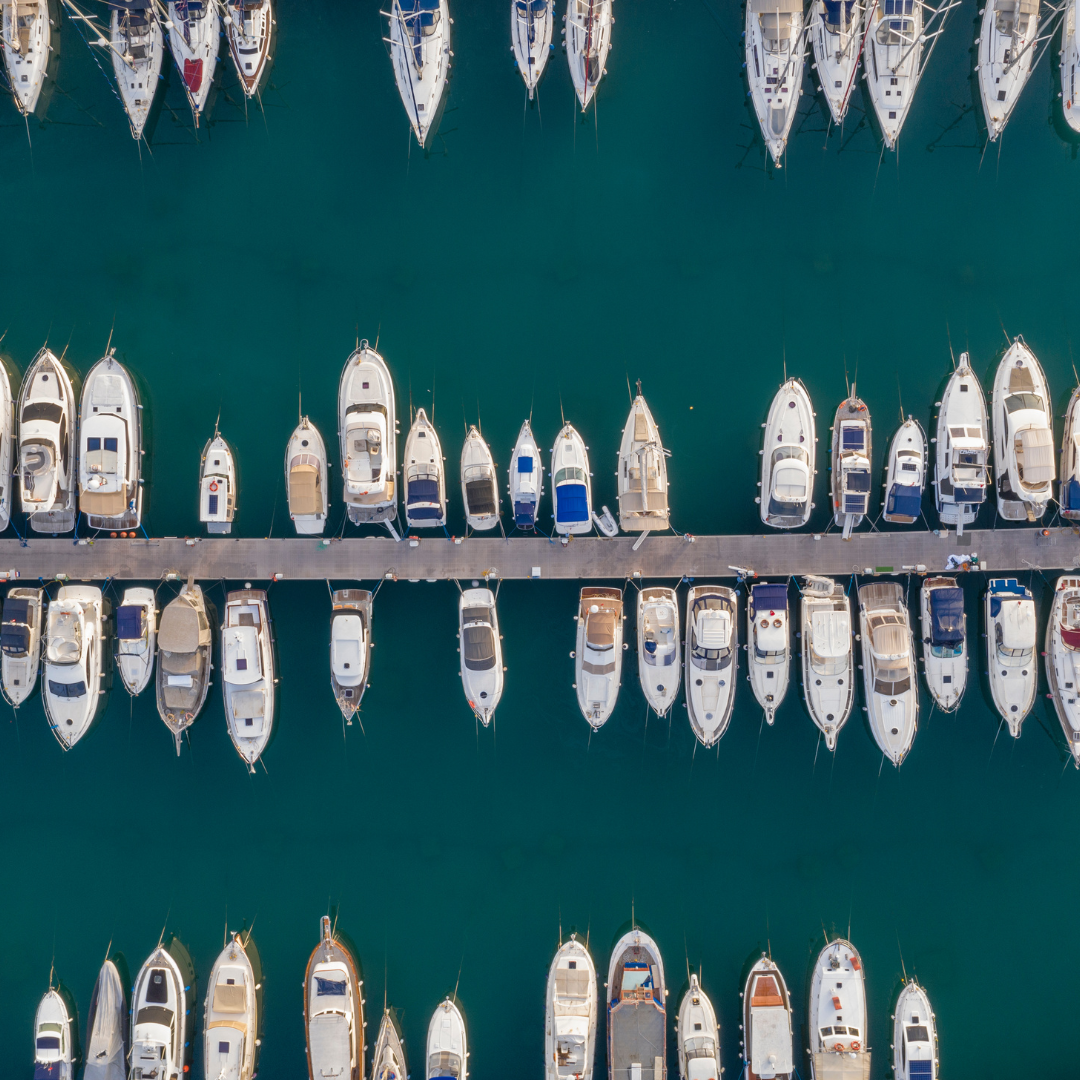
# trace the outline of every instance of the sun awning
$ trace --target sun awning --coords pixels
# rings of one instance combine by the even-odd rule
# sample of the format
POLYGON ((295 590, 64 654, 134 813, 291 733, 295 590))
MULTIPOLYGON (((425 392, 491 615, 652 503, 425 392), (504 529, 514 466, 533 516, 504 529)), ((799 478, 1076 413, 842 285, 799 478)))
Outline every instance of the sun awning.
POLYGON ((319 496, 319 472, 316 464, 300 463, 293 466, 290 471, 289 484, 289 498, 291 512, 295 515, 311 515, 318 514, 322 508, 319 496))
POLYGON ((1024 482, 1028 484, 1036 484, 1052 481, 1055 476, 1052 433, 1047 428, 1025 428, 1019 434, 1017 440, 1019 444, 1017 455, 1024 482))

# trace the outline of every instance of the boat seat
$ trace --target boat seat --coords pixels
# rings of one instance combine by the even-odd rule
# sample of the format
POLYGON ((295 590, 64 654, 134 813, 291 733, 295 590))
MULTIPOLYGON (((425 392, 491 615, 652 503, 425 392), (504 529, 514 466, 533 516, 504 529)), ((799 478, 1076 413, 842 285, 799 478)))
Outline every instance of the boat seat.
POLYGON ((215 1013, 231 1014, 240 1013, 245 1013, 247 1008, 246 986, 242 984, 227 984, 217 983, 214 990, 212 1009, 215 1013))

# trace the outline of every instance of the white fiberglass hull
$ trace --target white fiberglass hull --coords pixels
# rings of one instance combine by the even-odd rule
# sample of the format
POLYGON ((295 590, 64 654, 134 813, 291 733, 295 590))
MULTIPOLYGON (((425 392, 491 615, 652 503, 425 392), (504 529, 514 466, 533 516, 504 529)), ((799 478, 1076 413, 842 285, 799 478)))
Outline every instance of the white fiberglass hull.
POLYGON ((677 698, 681 679, 681 645, 677 596, 675 590, 667 587, 652 587, 639 590, 637 612, 637 647, 639 678, 643 693, 650 706, 661 718, 667 715, 677 698))
POLYGON ((50 987, 39 1003, 35 1016, 34 1026, 35 1036, 35 1076, 44 1074, 51 1080, 74 1080, 75 1040, 78 1034, 73 1031, 72 1020, 63 995, 57 990, 50 987))
POLYGON ((474 425, 469 430, 462 451, 460 465, 460 484, 467 525, 475 531, 486 531, 496 528, 500 522, 498 485, 494 461, 489 447, 474 425))
POLYGON ((762 464, 761 494, 758 499, 762 523, 782 530, 806 525, 813 507, 813 486, 816 473, 816 433, 812 405, 807 391, 800 379, 790 379, 782 385, 772 401, 764 428, 764 445, 761 452, 762 464))
POLYGON ((611 46, 611 29, 614 21, 612 0, 567 0, 567 10, 564 16, 565 47, 572 81, 582 112, 588 107, 606 70, 606 62, 611 46))
POLYGON ((746 0, 745 59, 751 99, 764 141, 775 164, 779 168, 798 106, 805 62, 804 19, 801 0, 746 0))
POLYGON ((1056 583, 1051 611, 1045 635, 1046 670, 1052 698, 1057 716, 1075 765, 1080 769, 1080 577, 1062 575, 1056 583))
POLYGON ((374 1048, 371 1074, 372 1080, 406 1080, 407 1075, 405 1054, 402 1040, 393 1011, 386 1008, 381 1022, 374 1048))
POLYGON ((3 696, 14 707, 18 707, 32 695, 37 685, 40 666, 45 613, 43 588, 11 588, 5 597, 3 619, 7 625, 7 633, 12 639, 17 636, 22 639, 22 649, 17 648, 14 640, 5 641, 5 647, 0 657, 3 696))
POLYGON ((290 437, 285 456, 285 470, 287 493, 290 514, 298 535, 322 535, 326 526, 329 509, 328 459, 325 444, 320 432, 305 415, 290 437))
POLYGON ((92 586, 63 586, 49 606, 46 636, 46 653, 43 677, 43 696, 47 720, 53 733, 64 750, 70 749, 89 731, 97 717, 106 692, 104 686, 107 661, 106 620, 108 608, 100 589, 92 586))
POLYGON ((920 77, 924 47, 922 40, 924 16, 921 3, 901 0, 905 7, 905 17, 898 19, 884 14, 884 6, 881 2, 868 4, 865 18, 867 25, 864 53, 864 75, 872 105, 886 146, 895 151, 901 130, 908 114, 920 77))
POLYGON ((1070 521, 1080 520, 1080 385, 1073 390, 1066 412, 1061 447, 1059 471, 1059 505, 1061 516, 1070 521))
POLYGON ((1030 76, 1035 55, 1035 43, 1039 24, 1037 0, 1031 13, 1016 9, 1021 6, 1013 0, 987 0, 983 9, 978 48, 977 73, 983 112, 990 141, 995 141, 1002 133, 1030 76))
POLYGON ((87 1020, 87 1040, 83 1080, 127 1080, 127 1037, 128 1005, 125 991, 116 962, 107 959, 99 972, 92 995, 87 1020))
POLYGON ((667 530, 670 523, 667 454, 662 444, 658 427, 644 398, 639 394, 634 400, 623 432, 619 454, 617 478, 619 506, 619 526, 625 531, 667 530))
POLYGON ((576 535, 589 533, 593 527, 592 517, 591 478, 587 449, 580 434, 570 424, 566 424, 560 432, 551 453, 551 467, 554 529, 558 535, 576 535))
POLYGON ((941 640, 940 627, 935 625, 932 597, 944 590, 951 596, 957 595, 962 606, 963 596, 954 578, 925 578, 920 593, 921 636, 924 672, 929 690, 938 708, 945 712, 953 712, 958 708, 966 688, 968 672, 968 655, 966 629, 966 617, 962 612, 948 621, 953 632, 946 643, 941 640), (952 640, 959 634, 959 641, 952 640))
POLYGON ((170 0, 167 11, 172 26, 168 34, 170 48, 184 87, 197 128, 212 87, 220 46, 220 19, 216 2, 205 0, 196 14, 187 4, 181 5, 175 0, 170 0))
POLYGON ((727 730, 732 714, 738 675, 738 652, 736 595, 733 590, 720 586, 695 586, 689 590, 687 598, 685 665, 686 701, 689 721, 696 737, 707 748, 715 745, 727 730))
POLYGON ((592 957, 584 945, 574 937, 562 944, 553 958, 547 981, 545 1031, 545 1080, 591 1080, 594 1072, 597 1020, 597 974, 592 957))
POLYGON ((155 1069, 162 1080, 180 1080, 186 1073, 186 1058, 188 1014, 185 979, 177 962, 167 948, 159 946, 144 963, 137 976, 132 993, 130 1054, 131 1076, 149 1077, 155 1069))
POLYGON ((337 702, 347 724, 352 724, 352 717, 360 706, 367 684, 370 667, 372 596, 367 590, 340 590, 333 593, 332 604, 330 650, 331 684, 337 702))
POLYGON ((237 478, 234 458, 227 441, 216 432, 204 448, 202 456, 199 495, 200 521, 205 524, 209 534, 226 535, 231 533, 237 499, 237 478))
POLYGON ((616 704, 621 681, 624 628, 624 610, 621 590, 599 587, 588 587, 581 590, 578 613, 575 658, 575 689, 580 710, 591 727, 596 731, 607 721, 616 704))
POLYGON ((149 6, 144 10, 122 11, 112 7, 110 18, 111 57, 114 74, 133 137, 137 140, 142 138, 152 108, 158 85, 164 53, 164 42, 161 25, 155 9, 149 6))
POLYGON ((868 1049, 867 1009, 863 965, 857 950, 850 942, 839 938, 827 944, 819 953, 812 972, 810 997, 808 1006, 812 1080, 829 1080, 838 1075, 869 1076, 870 1056, 868 1049))
POLYGON ((515 527, 524 530, 534 530, 537 522, 539 503, 543 493, 543 468, 538 445, 532 432, 530 422, 525 420, 512 452, 509 471, 509 497, 515 527))
MULTIPOLYGON (((152 673, 156 650, 156 634, 157 622, 154 592, 145 586, 125 589, 119 608, 139 608, 142 637, 128 640, 123 637, 124 626, 118 626, 115 661, 123 683, 130 695, 137 696, 147 687, 152 673)), ((124 612, 118 611, 118 621, 123 620, 124 612)))
POLYGON ((217 1080, 252 1080, 255 1070, 259 1025, 257 986, 251 962, 246 952, 242 936, 236 933, 218 956, 209 976, 204 1007, 204 1064, 207 1076, 217 1080))
POLYGON ((415 0, 393 0, 389 23, 390 51, 398 90, 414 134, 421 148, 426 147, 437 129, 450 66, 450 18, 447 0, 440 0, 433 26, 428 20, 434 13, 419 8, 415 0))
POLYGON ((2 49, 8 82, 17 108, 27 118, 35 112, 47 78, 49 58, 52 48, 53 25, 48 0, 6 0, 0 7, 2 14, 2 49))
POLYGON ((938 1042, 935 1017, 925 990, 913 980, 908 980, 898 998, 893 1016, 892 1060, 894 1080, 938 1080, 938 1042))
POLYGON ((227 727, 235 749, 251 772, 265 749, 272 734, 276 712, 276 673, 269 608, 266 593, 260 590, 242 590, 228 594, 222 636, 222 683, 227 727))
POLYGON ((701 988, 698 975, 691 973, 688 988, 680 1004, 676 1025, 680 1080, 694 1080, 698 1077, 720 1078, 720 1036, 715 1010, 709 998, 701 988))
POLYGON ((862 47, 863 23, 863 2, 853 4, 850 17, 845 25, 841 22, 826 22, 826 10, 822 0, 814 0, 810 9, 810 31, 818 78, 834 124, 842 124, 848 110, 862 47))
POLYGON ((1014 739, 1020 736, 1022 723, 1034 705, 1038 679, 1038 663, 1035 655, 1036 633, 1036 615, 1031 592, 1013 579, 990 580, 984 599, 988 670, 992 700, 1014 739))
POLYGON ((16 437, 15 406, 6 364, 0 358, 0 533, 9 526, 13 505, 13 460, 16 437))
POLYGON ((747 650, 750 683, 756 699, 763 710, 766 722, 771 726, 774 722, 776 713, 787 692, 790 675, 790 630, 786 583, 777 587, 764 584, 752 587, 748 610, 749 641, 747 650))
POLYGON ((1068 0, 1063 18, 1062 45, 1060 56, 1060 70, 1062 103, 1064 119, 1071 129, 1080 133, 1080 0, 1068 0))
POLYGON ((230 52, 239 78, 248 99, 256 95, 268 74, 271 57, 269 52, 275 23, 273 15, 272 0, 228 0, 225 19, 230 52))
POLYGON ((504 689, 504 672, 501 640, 494 593, 485 587, 462 591, 459 602, 459 636, 460 674, 466 698, 475 715, 486 728, 491 721, 504 689))
MULTIPOLYGON (((801 660, 805 702, 812 719, 821 732, 830 751, 834 750, 839 733, 849 717, 853 704, 855 683, 850 602, 842 587, 833 581, 831 594, 817 594, 805 587, 802 592, 800 619, 801 629, 801 660)), ((826 579, 821 579, 824 587, 828 584, 826 579)))
POLYGON ((959 364, 948 381, 939 409, 936 433, 934 482, 937 511, 942 524, 956 526, 959 534, 964 527, 973 523, 986 496, 986 469, 990 453, 989 423, 985 399, 981 386, 970 366, 968 354, 962 353, 959 364))
POLYGON ((396 454, 397 437, 395 396, 392 378, 383 357, 362 340, 345 364, 339 385, 338 422, 343 481, 343 498, 352 524, 388 522, 395 520, 397 513, 396 454))
POLYGON ((511 0, 511 39, 516 65, 525 83, 529 100, 533 98, 551 52, 554 23, 554 0, 511 0))
POLYGON ((417 412, 405 443, 403 460, 404 472, 403 490, 406 522, 409 529, 426 527, 439 528, 446 526, 445 465, 437 432, 421 407, 417 412))
POLYGON ((468 1059, 467 1036, 463 1014, 456 1002, 447 997, 436 1009, 429 1024, 426 1045, 427 1074, 428 1078, 441 1077, 453 1077, 466 1080, 468 1073, 468 1059))
POLYGON ((901 425, 890 444, 885 487, 885 504, 882 517, 890 523, 913 524, 921 515, 921 501, 927 473, 927 442, 925 433, 918 421, 909 416, 901 425))

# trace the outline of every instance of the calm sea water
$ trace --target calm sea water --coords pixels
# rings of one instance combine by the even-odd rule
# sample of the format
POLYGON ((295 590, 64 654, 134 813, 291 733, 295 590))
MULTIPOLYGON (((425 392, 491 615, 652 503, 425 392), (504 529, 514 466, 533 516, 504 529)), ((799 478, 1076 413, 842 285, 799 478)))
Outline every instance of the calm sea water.
MULTIPOLYGON (((709 0, 621 1, 597 116, 579 120, 561 52, 530 109, 509 51, 507 2, 456 4, 450 101, 432 153, 415 149, 383 48, 377 2, 282 4, 272 84, 246 118, 227 67, 210 124, 195 141, 174 73, 150 150, 133 145, 117 100, 69 23, 48 124, 27 130, 10 105, 2 108, 3 350, 22 369, 46 339, 85 373, 114 329, 118 353, 141 377, 152 427, 151 533, 195 534, 197 456, 217 417, 239 454, 241 535, 287 534, 281 460, 299 403, 332 441, 338 372, 358 336, 377 339, 395 374, 403 430, 409 402, 434 409, 452 469, 466 422, 481 421, 502 468, 525 415, 549 446, 564 410, 592 448, 597 500, 614 504, 614 461, 631 382, 639 377, 670 449, 675 527, 698 533, 754 530, 760 424, 785 368, 806 380, 826 429, 849 374, 874 414, 879 459, 903 408, 929 424, 953 343, 987 379, 1008 334, 1023 333, 1045 366, 1059 407, 1073 384, 1071 334, 1077 328, 1076 151, 1053 130, 1051 64, 1037 70, 1000 145, 982 153, 971 84, 974 2, 953 13, 895 154, 884 154, 855 109, 846 131, 829 133, 809 83, 785 170, 769 168, 745 99, 738 6, 709 0)), ((285 581, 270 591, 282 668, 279 729, 258 776, 247 776, 228 742, 217 687, 179 760, 148 693, 132 704, 118 686, 97 729, 66 756, 47 730, 39 698, 0 723, 0 1073, 29 1075, 32 1016, 53 964, 84 1012, 110 940, 135 970, 167 928, 190 946, 202 986, 226 930, 253 924, 265 971, 266 1032, 260 1074, 268 1080, 304 1075, 301 977, 323 913, 333 908, 361 954, 373 1041, 383 997, 401 1009, 415 1076, 431 1009, 456 986, 468 1018, 475 1078, 540 1074, 545 972, 561 931, 587 934, 600 968, 632 911, 655 934, 666 959, 673 1013, 689 961, 718 1006, 728 1075, 738 1071, 739 972, 752 952, 771 947, 805 1017, 804 975, 824 928, 851 934, 866 959, 875 1078, 888 1071, 889 1007, 904 965, 930 989, 947 1077, 1073 1076, 1078 939, 1070 931, 1080 867, 1075 835, 1079 776, 1066 763, 1049 703, 1041 699, 1017 743, 1005 736, 975 681, 957 716, 927 715, 901 773, 885 765, 856 712, 830 757, 792 688, 773 728, 765 728, 746 684, 719 752, 697 754, 683 711, 649 724, 631 656, 616 714, 590 742, 572 692, 574 585, 507 582, 498 595, 509 676, 494 731, 477 731, 458 685, 454 585, 396 583, 378 594, 372 681, 359 726, 344 732, 328 686, 326 587, 285 581)), ((976 579, 969 584, 969 628, 976 635, 976 579)))

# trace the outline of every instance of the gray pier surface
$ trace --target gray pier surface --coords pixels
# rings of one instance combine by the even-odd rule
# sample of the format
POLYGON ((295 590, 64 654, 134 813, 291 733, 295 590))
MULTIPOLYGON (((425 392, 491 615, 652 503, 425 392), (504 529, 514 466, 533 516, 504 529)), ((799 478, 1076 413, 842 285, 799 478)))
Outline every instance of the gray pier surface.
POLYGON ((192 541, 181 538, 141 539, 98 539, 92 543, 61 538, 30 538, 25 546, 17 540, 0 540, 0 571, 17 570, 24 581, 65 575, 72 580, 117 579, 151 581, 170 575, 201 580, 331 579, 336 581, 393 578, 408 580, 469 579, 481 578, 614 580, 635 577, 658 579, 733 577, 732 566, 751 568, 762 578, 807 574, 839 575, 944 570, 949 555, 977 553, 980 569, 988 571, 1071 570, 1080 566, 1080 537, 1073 528, 1006 528, 965 532, 963 536, 921 530, 856 533, 846 542, 839 533, 699 536, 692 542, 681 536, 648 535, 635 552, 636 536, 602 539, 580 536, 567 545, 540 537, 473 536, 456 542, 445 537, 424 537, 417 542, 372 536, 322 542, 319 538, 253 539, 218 537, 192 541))

